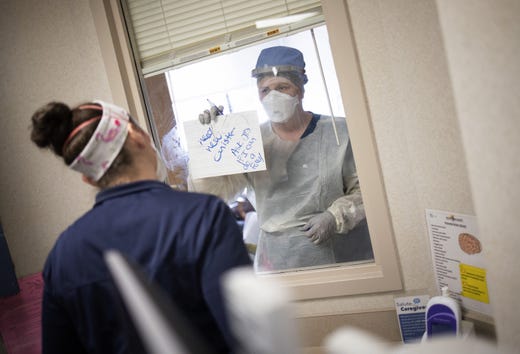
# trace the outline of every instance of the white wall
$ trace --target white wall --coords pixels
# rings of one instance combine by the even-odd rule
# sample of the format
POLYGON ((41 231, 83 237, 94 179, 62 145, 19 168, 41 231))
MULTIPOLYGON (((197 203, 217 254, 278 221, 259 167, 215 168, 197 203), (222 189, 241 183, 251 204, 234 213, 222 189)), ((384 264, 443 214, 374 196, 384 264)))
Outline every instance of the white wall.
POLYGON ((0 178, 1 184, 0 215, 18 277, 41 271, 46 256, 55 239, 60 232, 93 204, 94 191, 81 181, 81 176, 67 169, 50 151, 39 150, 30 140, 30 118, 35 110, 51 100, 60 100, 71 105, 95 98, 111 100, 107 77, 90 11, 88 0, 5 0, 0 3, 0 78, 2 115, 0 122, 0 178))
POLYGON ((482 235, 488 248, 483 250, 489 264, 488 279, 490 298, 494 306, 494 313, 501 353, 520 347, 519 325, 520 313, 517 303, 520 290, 520 257, 516 254, 520 246, 519 227, 520 205, 520 13, 520 2, 516 0, 482 1, 458 0, 437 0, 446 52, 468 168, 472 193, 482 235))

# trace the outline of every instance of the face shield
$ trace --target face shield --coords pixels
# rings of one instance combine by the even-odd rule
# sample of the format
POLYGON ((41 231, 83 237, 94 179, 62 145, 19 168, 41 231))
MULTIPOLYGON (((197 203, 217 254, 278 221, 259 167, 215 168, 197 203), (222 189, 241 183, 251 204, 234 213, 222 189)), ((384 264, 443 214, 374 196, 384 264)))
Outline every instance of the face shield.
POLYGON ((259 56, 255 67, 252 71, 252 77, 259 79, 264 76, 278 76, 280 75, 295 79, 299 82, 295 82, 298 86, 302 86, 307 83, 308 80, 305 74, 305 64, 302 53, 298 50, 293 48, 281 46, 276 46, 274 47, 266 48, 262 50, 259 56))
MULTIPOLYGON (((301 100, 304 91, 303 86, 307 81, 307 77, 305 73, 303 56, 301 52, 293 48, 278 46, 264 49, 260 54, 255 69, 252 70, 252 77, 257 79, 258 90, 260 99, 265 112, 271 121, 275 123, 286 123, 293 117, 298 105, 301 105, 301 100)), ((293 124, 298 122, 292 121, 293 124)))

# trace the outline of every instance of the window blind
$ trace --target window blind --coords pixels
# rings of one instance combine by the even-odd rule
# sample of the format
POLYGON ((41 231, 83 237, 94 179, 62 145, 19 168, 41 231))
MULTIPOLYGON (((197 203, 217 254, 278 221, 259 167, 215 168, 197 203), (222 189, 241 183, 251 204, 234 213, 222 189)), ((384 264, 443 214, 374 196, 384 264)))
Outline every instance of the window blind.
POLYGON ((148 76, 201 58, 279 35, 290 33, 323 22, 320 0, 149 0, 123 0, 127 23, 132 36, 136 55, 144 75, 148 76), (290 16, 298 14, 308 14, 306 19, 293 23, 257 29, 255 25, 255 21, 290 16))

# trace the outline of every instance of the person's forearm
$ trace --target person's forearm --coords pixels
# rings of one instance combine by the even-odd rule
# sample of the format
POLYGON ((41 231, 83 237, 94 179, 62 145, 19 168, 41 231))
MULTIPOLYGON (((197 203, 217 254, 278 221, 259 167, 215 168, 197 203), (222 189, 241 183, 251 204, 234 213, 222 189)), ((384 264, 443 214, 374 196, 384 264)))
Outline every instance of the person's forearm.
POLYGON ((357 176, 353 176, 345 180, 345 182, 347 189, 346 195, 343 196, 334 201, 328 209, 334 216, 336 220, 336 231, 339 233, 346 233, 352 229, 362 220, 366 217, 364 206, 357 176))
POLYGON ((198 179, 188 178, 188 191, 211 194, 221 197, 225 202, 230 202, 236 199, 237 195, 242 192, 247 185, 247 181, 244 175, 238 174, 237 175, 233 175, 213 177, 198 179))

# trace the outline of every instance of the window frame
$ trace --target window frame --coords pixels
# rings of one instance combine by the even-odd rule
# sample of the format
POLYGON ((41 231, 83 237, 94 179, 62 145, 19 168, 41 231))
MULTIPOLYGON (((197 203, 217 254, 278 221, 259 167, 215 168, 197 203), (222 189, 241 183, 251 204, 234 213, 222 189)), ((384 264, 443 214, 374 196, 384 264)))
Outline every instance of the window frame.
MULTIPOLYGON (((326 268, 307 270, 298 270, 282 273, 262 274, 263 277, 273 277, 279 279, 290 288, 294 300, 303 300, 365 294, 399 290, 403 288, 388 204, 381 171, 372 124, 349 16, 348 7, 345 0, 322 0, 322 9, 329 35, 330 46, 336 69, 344 107, 348 107, 347 120, 351 140, 362 191, 375 260, 374 262, 352 265, 332 265, 326 268)), ((139 71, 133 59, 131 43, 128 37, 119 0, 90 0, 90 5, 113 97, 114 103, 127 107, 132 115, 139 118, 139 123, 147 127, 157 143, 157 135, 153 126, 149 123, 151 115, 146 93, 142 90, 144 77, 139 71)))

